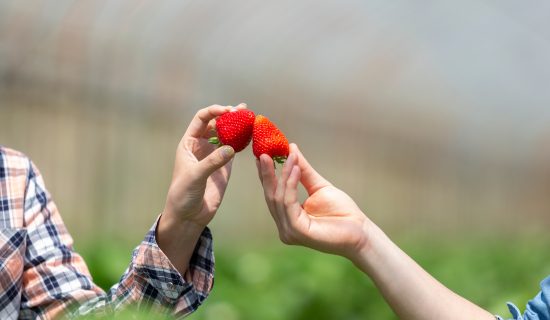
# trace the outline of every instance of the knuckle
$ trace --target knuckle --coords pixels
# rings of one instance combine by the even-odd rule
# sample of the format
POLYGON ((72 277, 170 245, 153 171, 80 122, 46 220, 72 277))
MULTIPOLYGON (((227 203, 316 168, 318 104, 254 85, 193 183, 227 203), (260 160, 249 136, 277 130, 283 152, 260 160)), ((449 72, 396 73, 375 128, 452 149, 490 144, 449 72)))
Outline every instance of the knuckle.
POLYGON ((197 111, 195 114, 195 118, 199 118, 201 114, 205 113, 207 109, 206 108, 202 108, 198 110, 197 111))
POLYGON ((220 165, 226 162, 226 158, 224 155, 222 150, 218 149, 215 153, 216 153, 212 160, 216 165, 220 165))
POLYGON ((214 152, 212 155, 207 158, 208 163, 211 165, 216 165, 222 162, 222 156, 220 152, 214 152))
POLYGON ((199 110, 198 111, 195 116, 195 118, 200 120, 203 121, 206 119, 209 112, 209 109, 207 108, 203 108, 199 110))

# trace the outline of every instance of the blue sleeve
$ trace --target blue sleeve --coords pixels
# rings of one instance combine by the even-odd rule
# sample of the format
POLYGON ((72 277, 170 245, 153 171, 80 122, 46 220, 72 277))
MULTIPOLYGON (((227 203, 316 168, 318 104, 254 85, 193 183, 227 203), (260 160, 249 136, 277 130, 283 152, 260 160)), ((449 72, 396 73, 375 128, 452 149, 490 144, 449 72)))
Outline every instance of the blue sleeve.
MULTIPOLYGON (((522 315, 519 309, 512 303, 508 303, 508 307, 512 315, 514 320, 550 320, 550 276, 541 281, 541 292, 538 293, 536 297, 528 302, 525 313, 522 315)), ((498 316, 497 319, 501 319, 498 316)))

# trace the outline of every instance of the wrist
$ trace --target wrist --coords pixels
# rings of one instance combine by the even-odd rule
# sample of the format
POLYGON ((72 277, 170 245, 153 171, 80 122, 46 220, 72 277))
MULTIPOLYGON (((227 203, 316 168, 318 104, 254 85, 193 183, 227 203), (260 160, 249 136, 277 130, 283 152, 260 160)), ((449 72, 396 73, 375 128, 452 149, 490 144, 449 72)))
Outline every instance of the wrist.
MULTIPOLYGON (((181 218, 180 216, 170 211, 166 210, 160 215, 159 222, 157 228, 157 235, 166 233, 172 236, 177 236, 178 239, 198 238, 201 234, 206 226, 193 220, 181 218)), ((173 241, 177 239, 172 239, 173 241)))
POLYGON ((180 218, 179 216, 170 211, 164 211, 160 217, 157 226, 156 235, 157 243, 162 250, 166 253, 173 251, 176 253, 176 250, 182 246, 189 246, 191 243, 194 248, 206 226, 198 223, 194 221, 180 218))
POLYGON ((377 225, 368 219, 363 223, 364 240, 351 260, 359 269, 368 274, 371 268, 372 270, 372 262, 379 258, 378 255, 387 246, 389 238, 385 234, 377 225))
POLYGON ((198 224, 192 221, 178 219, 166 212, 163 212, 159 219, 156 230, 156 241, 158 246, 182 275, 187 271, 192 255, 205 227, 204 225, 198 224))
POLYGON ((162 215, 167 222, 176 226, 185 225, 189 227, 195 227, 201 230, 205 228, 209 221, 201 221, 205 219, 199 219, 201 209, 204 205, 204 203, 195 201, 187 201, 187 205, 179 204, 172 200, 168 197, 166 201, 162 215), (189 202, 193 203, 189 205, 189 202))

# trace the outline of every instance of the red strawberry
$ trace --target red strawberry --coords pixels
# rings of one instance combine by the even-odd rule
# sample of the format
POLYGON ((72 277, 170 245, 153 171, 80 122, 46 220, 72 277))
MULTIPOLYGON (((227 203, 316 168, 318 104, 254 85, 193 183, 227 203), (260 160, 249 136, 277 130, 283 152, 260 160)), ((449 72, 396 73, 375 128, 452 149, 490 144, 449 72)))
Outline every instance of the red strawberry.
POLYGON ((245 109, 229 112, 228 112, 220 116, 216 119, 216 128, 218 136, 217 138, 210 138, 209 141, 214 144, 219 144, 220 142, 224 145, 230 145, 236 152, 243 151, 251 141, 255 117, 255 115, 252 111, 245 109))
POLYGON ((289 156, 289 144, 287 139, 283 133, 266 117, 262 115, 258 115, 255 119, 253 133, 253 152, 257 159, 262 154, 266 154, 273 158, 275 162, 284 163, 284 160, 289 156))

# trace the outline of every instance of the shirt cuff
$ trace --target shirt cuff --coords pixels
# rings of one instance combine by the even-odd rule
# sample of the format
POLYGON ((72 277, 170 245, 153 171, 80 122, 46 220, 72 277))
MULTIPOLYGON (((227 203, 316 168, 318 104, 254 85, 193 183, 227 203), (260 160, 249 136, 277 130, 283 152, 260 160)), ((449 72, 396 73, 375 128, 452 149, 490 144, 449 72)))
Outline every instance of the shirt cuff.
POLYGON ((175 306, 175 313, 177 314, 193 312, 202 304, 212 290, 214 279, 214 260, 212 235, 209 229, 205 227, 196 245, 187 270, 183 277, 177 270, 166 255, 162 251, 158 245, 156 239, 156 231, 159 218, 148 232, 133 258, 136 273, 156 289, 164 297, 165 303, 175 306))
MULTIPOLYGON (((511 302, 507 302, 507 305, 509 310, 513 317, 513 320, 523 320, 523 317, 519 308, 512 303, 511 302)), ((503 318, 497 315, 496 314, 496 319, 499 320, 504 320, 503 318)))
POLYGON ((523 320, 522 314, 518 307, 513 304, 514 303, 508 302, 507 305, 509 310, 512 315, 514 320, 523 320))
POLYGON ((512 315, 514 320, 541 319, 550 319, 550 275, 540 283, 541 291, 532 299, 527 303, 525 312, 522 314, 520 310, 513 304, 509 302, 507 303, 509 310, 512 315))

